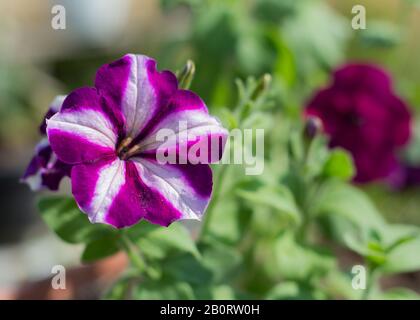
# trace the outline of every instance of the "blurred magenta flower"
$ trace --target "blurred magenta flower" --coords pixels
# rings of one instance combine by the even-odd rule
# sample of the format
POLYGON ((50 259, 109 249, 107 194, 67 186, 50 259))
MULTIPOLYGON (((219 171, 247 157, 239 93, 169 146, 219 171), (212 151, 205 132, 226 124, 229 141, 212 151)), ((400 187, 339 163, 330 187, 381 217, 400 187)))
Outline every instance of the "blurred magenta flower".
POLYGON ((400 165, 387 179, 388 182, 391 187, 397 190, 405 189, 411 187, 420 186, 420 166, 410 165, 402 163, 400 165))
POLYGON ((357 174, 354 180, 360 183, 364 183, 389 176, 393 171, 398 169, 397 150, 408 142, 411 134, 411 114, 406 104, 393 90, 390 76, 383 70, 376 66, 368 64, 350 64, 342 67, 334 72, 332 85, 317 92, 307 105, 305 114, 317 116, 322 120, 325 133, 330 136, 330 147, 340 146, 348 150, 352 153, 357 169, 357 174))
POLYGON ((47 188, 54 191, 58 190, 59 185, 63 177, 70 176, 71 166, 60 161, 54 154, 46 137, 46 119, 48 119, 59 111, 64 100, 65 96, 57 96, 51 104, 40 126, 40 133, 44 138, 39 142, 35 148, 35 154, 31 160, 21 180, 29 185, 30 189, 35 191, 47 188))
POLYGON ((75 90, 67 96, 60 111, 47 121, 47 132, 49 141, 54 152, 61 161, 73 166, 71 174, 72 192, 81 210, 87 214, 91 222, 105 223, 120 228, 132 225, 143 219, 165 226, 179 219, 200 219, 208 204, 212 190, 212 173, 208 163, 162 164, 155 158, 162 142, 158 142, 158 132, 162 129, 171 129, 175 134, 166 141, 174 151, 181 153, 180 143, 185 143, 190 147, 203 137, 213 146, 212 140, 223 141, 215 151, 219 160, 228 133, 216 119, 209 115, 207 108, 202 100, 191 91, 178 89, 177 77, 169 71, 156 71, 156 61, 146 56, 129 54, 116 61, 101 67, 96 74, 95 87, 86 87, 75 90), (188 135, 182 142, 179 122, 186 122, 188 135))

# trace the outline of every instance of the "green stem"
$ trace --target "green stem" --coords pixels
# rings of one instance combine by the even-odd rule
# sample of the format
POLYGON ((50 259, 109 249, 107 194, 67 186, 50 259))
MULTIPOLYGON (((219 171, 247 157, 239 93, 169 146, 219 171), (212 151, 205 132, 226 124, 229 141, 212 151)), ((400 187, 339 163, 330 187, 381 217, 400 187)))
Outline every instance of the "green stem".
POLYGON ((312 223, 315 218, 311 211, 311 205, 315 202, 319 195, 322 190, 323 185, 321 181, 315 180, 311 182, 313 184, 313 188, 309 188, 310 182, 306 183, 305 190, 305 196, 302 203, 300 207, 300 211, 302 212, 302 223, 297 232, 297 237, 302 243, 306 243, 307 239, 307 235, 310 227, 312 223))
MULTIPOLYGON (((238 121, 237 128, 242 130, 241 123, 246 107, 250 105, 251 102, 253 102, 266 91, 269 86, 272 79, 270 74, 264 74, 262 78, 259 81, 251 96, 244 102, 241 101, 238 106, 236 106, 234 113, 238 121)), ((216 204, 220 196, 222 183, 223 178, 226 173, 228 167, 227 165, 223 165, 220 170, 219 170, 213 186, 214 193, 213 194, 212 199, 206 211, 206 215, 200 233, 200 237, 203 237, 208 231, 213 213, 215 204, 216 204)), ((226 152, 230 152, 230 150, 226 150, 226 152)))
POLYGON ((306 214, 303 214, 303 221, 296 233, 296 238, 300 243, 305 244, 306 244, 307 240, 308 229, 310 225, 310 222, 306 214))
POLYGON ((367 279, 366 289, 364 290, 362 295, 361 298, 363 300, 368 300, 370 296, 371 292, 375 282, 375 271, 376 269, 374 267, 368 266, 367 279))
POLYGON ((147 272, 147 267, 145 262, 142 256, 138 251, 136 246, 127 235, 123 232, 121 232, 121 242, 126 252, 134 266, 137 268, 140 273, 147 272))
POLYGON ((223 177, 226 173, 227 167, 229 166, 225 165, 222 165, 222 166, 218 172, 213 188, 214 191, 212 199, 206 211, 205 217, 201 230, 200 237, 204 236, 208 231, 210 227, 210 223, 211 219, 214 209, 215 204, 217 203, 218 199, 220 196, 220 192, 222 184, 223 177))

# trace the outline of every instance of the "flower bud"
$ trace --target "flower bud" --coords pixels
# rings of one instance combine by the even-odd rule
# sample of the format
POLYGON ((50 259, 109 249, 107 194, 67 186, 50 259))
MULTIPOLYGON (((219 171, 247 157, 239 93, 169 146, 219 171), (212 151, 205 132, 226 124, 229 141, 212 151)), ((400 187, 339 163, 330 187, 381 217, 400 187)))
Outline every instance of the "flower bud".
POLYGON ((266 73, 260 78, 256 87, 251 97, 251 100, 255 100, 268 89, 270 85, 272 80, 272 76, 270 74, 266 73))
POLYGON ((195 72, 195 65, 193 61, 192 60, 188 60, 180 74, 178 76, 179 87, 183 89, 189 89, 190 86, 192 82, 195 72))
POLYGON ((312 140, 318 133, 322 132, 323 128, 323 126, 322 122, 318 117, 314 116, 308 116, 306 120, 306 121, 304 129, 304 137, 309 140, 312 140))

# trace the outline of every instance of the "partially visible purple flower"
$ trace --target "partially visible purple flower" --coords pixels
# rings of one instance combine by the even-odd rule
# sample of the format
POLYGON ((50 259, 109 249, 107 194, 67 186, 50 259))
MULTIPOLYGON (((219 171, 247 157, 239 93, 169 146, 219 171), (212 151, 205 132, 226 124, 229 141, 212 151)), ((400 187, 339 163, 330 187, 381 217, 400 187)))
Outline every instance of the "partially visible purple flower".
POLYGON ((64 95, 58 95, 60 96, 56 96, 50 105, 39 127, 40 134, 43 136, 46 136, 46 120, 49 119, 60 110, 64 100, 66 96, 64 95))
POLYGON ((400 190, 411 187, 420 186, 420 166, 409 165, 405 164, 400 164, 398 168, 392 172, 392 173, 387 179, 390 186, 395 189, 400 190))
POLYGON ((54 154, 46 137, 46 120, 58 112, 64 100, 65 96, 57 96, 51 104, 40 126, 40 134, 45 137, 39 142, 35 148, 35 154, 31 160, 21 180, 29 185, 30 189, 34 191, 40 190, 46 188, 54 191, 57 190, 62 179, 66 176, 70 176, 71 166, 60 161, 54 154))
POLYGON ((223 128, 218 120, 209 115, 204 103, 194 92, 179 89, 175 75, 169 71, 156 71, 156 61, 146 56, 129 54, 116 61, 101 67, 96 74, 95 87, 86 87, 75 90, 67 96, 60 111, 47 121, 47 132, 49 141, 54 152, 61 161, 73 166, 71 172, 72 192, 78 205, 88 216, 91 222, 108 224, 120 228, 133 225, 142 219, 165 226, 179 219, 200 219, 208 204, 212 190, 212 173, 208 163, 163 164, 157 161, 157 155, 162 144, 158 137, 162 129, 169 130, 174 133, 165 142, 166 147, 182 158, 181 144, 191 148, 202 141, 207 141, 211 146, 209 158, 219 160, 227 137, 227 130, 223 128), (188 134, 179 128, 180 122, 185 122, 188 134))
POLYGON ((407 106, 403 100, 397 96, 393 90, 390 76, 383 70, 373 65, 365 64, 350 64, 342 67, 334 72, 332 85, 317 92, 308 104, 306 110, 306 114, 318 116, 322 120, 325 132, 330 136, 330 147, 341 146, 352 153, 357 170, 355 182, 364 183, 387 177, 398 168, 397 151, 408 142, 411 134, 411 115, 407 106))

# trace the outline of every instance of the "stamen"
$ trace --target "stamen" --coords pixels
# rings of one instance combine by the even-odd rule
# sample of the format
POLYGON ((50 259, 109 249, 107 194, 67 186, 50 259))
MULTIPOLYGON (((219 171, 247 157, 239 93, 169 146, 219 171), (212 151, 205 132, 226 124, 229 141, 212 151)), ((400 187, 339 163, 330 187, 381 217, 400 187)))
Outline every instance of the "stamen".
POLYGON ((117 149, 117 153, 120 154, 123 150, 124 149, 125 149, 129 146, 133 139, 130 137, 128 137, 124 139, 118 147, 117 149))
POLYGON ((139 153, 139 152, 141 149, 140 145, 134 145, 134 146, 126 152, 124 156, 125 156, 123 160, 127 159, 136 154, 139 153))
POLYGON ((126 137, 120 144, 117 149, 117 153, 119 158, 122 160, 126 160, 132 156, 138 153, 141 149, 139 145, 131 145, 132 141, 134 140, 130 137, 126 137))

